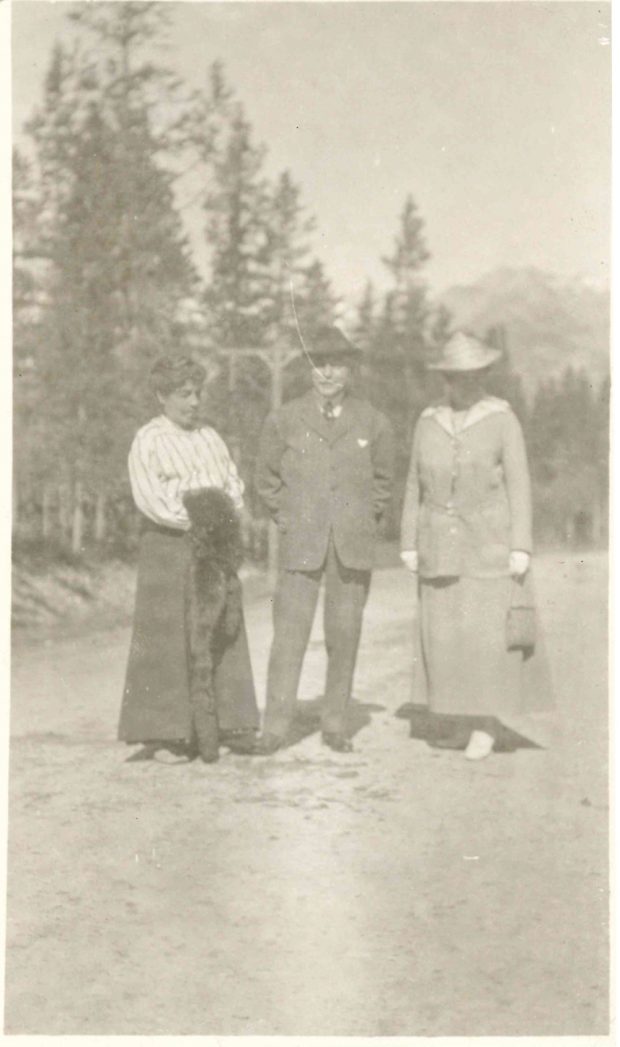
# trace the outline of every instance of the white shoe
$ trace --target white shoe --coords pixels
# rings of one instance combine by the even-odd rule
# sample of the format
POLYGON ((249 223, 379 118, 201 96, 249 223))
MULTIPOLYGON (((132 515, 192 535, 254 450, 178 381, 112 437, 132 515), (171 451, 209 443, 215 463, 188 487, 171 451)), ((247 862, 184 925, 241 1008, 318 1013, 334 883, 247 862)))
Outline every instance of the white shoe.
POLYGON ((159 748, 154 753, 153 758, 155 761, 163 764, 171 765, 189 762, 189 757, 187 754, 172 748, 159 748))
POLYGON ((484 731, 474 730, 471 734, 465 753, 465 758, 471 760, 481 760, 487 757, 493 750, 495 739, 490 735, 484 731))

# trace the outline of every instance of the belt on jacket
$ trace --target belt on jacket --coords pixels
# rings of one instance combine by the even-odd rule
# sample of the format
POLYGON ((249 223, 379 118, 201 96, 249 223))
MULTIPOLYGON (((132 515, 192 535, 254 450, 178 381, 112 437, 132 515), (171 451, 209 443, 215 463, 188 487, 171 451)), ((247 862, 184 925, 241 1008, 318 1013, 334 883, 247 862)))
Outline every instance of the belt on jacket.
POLYGON ((467 517, 475 514, 482 509, 495 505, 501 504, 501 498, 494 495, 494 497, 482 501, 471 507, 460 507, 451 502, 441 503, 425 497, 422 501, 422 505, 450 516, 467 517))

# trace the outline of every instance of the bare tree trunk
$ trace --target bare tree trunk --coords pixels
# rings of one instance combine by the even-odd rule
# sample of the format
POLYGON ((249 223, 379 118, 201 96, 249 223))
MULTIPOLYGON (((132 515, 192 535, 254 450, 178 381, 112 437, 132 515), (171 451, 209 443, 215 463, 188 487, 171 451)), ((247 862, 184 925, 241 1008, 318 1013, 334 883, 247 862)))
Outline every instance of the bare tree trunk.
MULTIPOLYGON (((283 352, 279 346, 274 346, 272 358, 270 363, 272 383, 271 388, 271 410, 275 411, 281 407, 283 396, 283 373, 284 365, 283 352)), ((279 556, 279 532, 275 523, 270 521, 268 531, 268 577, 271 588, 275 588, 277 580, 279 556)))
POLYGON ((62 544, 68 544, 68 538, 70 530, 70 508, 69 501, 70 489, 67 484, 62 484, 57 488, 58 502, 58 518, 62 544))
POLYGON ((134 542, 137 543, 139 542, 141 531, 140 519, 137 512, 132 511, 131 516, 130 533, 134 542))
POLYGON ((591 537, 593 544, 597 546, 601 544, 603 539, 603 514, 601 500, 597 494, 593 500, 592 504, 591 521, 591 537))
POLYGON ((95 542, 100 543, 105 540, 106 530, 106 496, 104 492, 100 491, 96 494, 95 508, 94 531, 95 542))
POLYGON ((19 524, 19 511, 20 507, 19 500, 19 490, 16 478, 14 472, 13 476, 12 489, 12 531, 15 536, 18 532, 19 524))
POLYGON ((81 481, 75 483, 73 495, 74 499, 72 519, 71 548, 72 553, 77 556, 83 551, 83 536, 84 524, 83 501, 83 493, 81 481))
POLYGON ((52 499, 52 493, 51 486, 47 483, 43 485, 42 498, 42 532, 43 538, 46 542, 50 537, 52 529, 51 507, 52 499))

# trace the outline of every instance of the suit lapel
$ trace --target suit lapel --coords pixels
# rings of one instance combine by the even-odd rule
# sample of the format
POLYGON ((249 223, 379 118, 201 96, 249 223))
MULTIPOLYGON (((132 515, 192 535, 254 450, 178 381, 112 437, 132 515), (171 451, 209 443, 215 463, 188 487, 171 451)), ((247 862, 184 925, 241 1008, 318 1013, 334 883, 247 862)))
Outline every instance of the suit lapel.
POLYGON ((321 412, 313 392, 309 392, 304 398, 302 408, 302 415, 306 424, 331 444, 342 438, 352 427, 356 419, 355 400, 350 396, 345 397, 340 415, 332 421, 328 421, 321 412))
POLYGON ((328 440, 333 444, 348 432, 353 424, 355 416, 354 404, 351 397, 345 396, 340 415, 328 424, 328 440))
POLYGON ((305 423, 325 439, 330 440, 331 436, 331 432, 334 422, 328 422, 322 414, 318 406, 314 393, 310 392, 303 398, 302 409, 302 416, 305 423))

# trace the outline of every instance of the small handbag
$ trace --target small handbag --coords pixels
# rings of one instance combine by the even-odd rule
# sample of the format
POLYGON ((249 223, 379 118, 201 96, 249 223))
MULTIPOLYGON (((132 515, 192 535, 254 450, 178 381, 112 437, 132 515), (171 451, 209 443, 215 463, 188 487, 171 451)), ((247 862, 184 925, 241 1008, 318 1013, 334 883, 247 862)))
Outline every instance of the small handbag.
POLYGON ((522 650, 530 654, 534 651, 536 643, 536 614, 529 570, 523 578, 514 580, 511 589, 511 603, 507 613, 506 626, 506 644, 508 650, 522 650))

